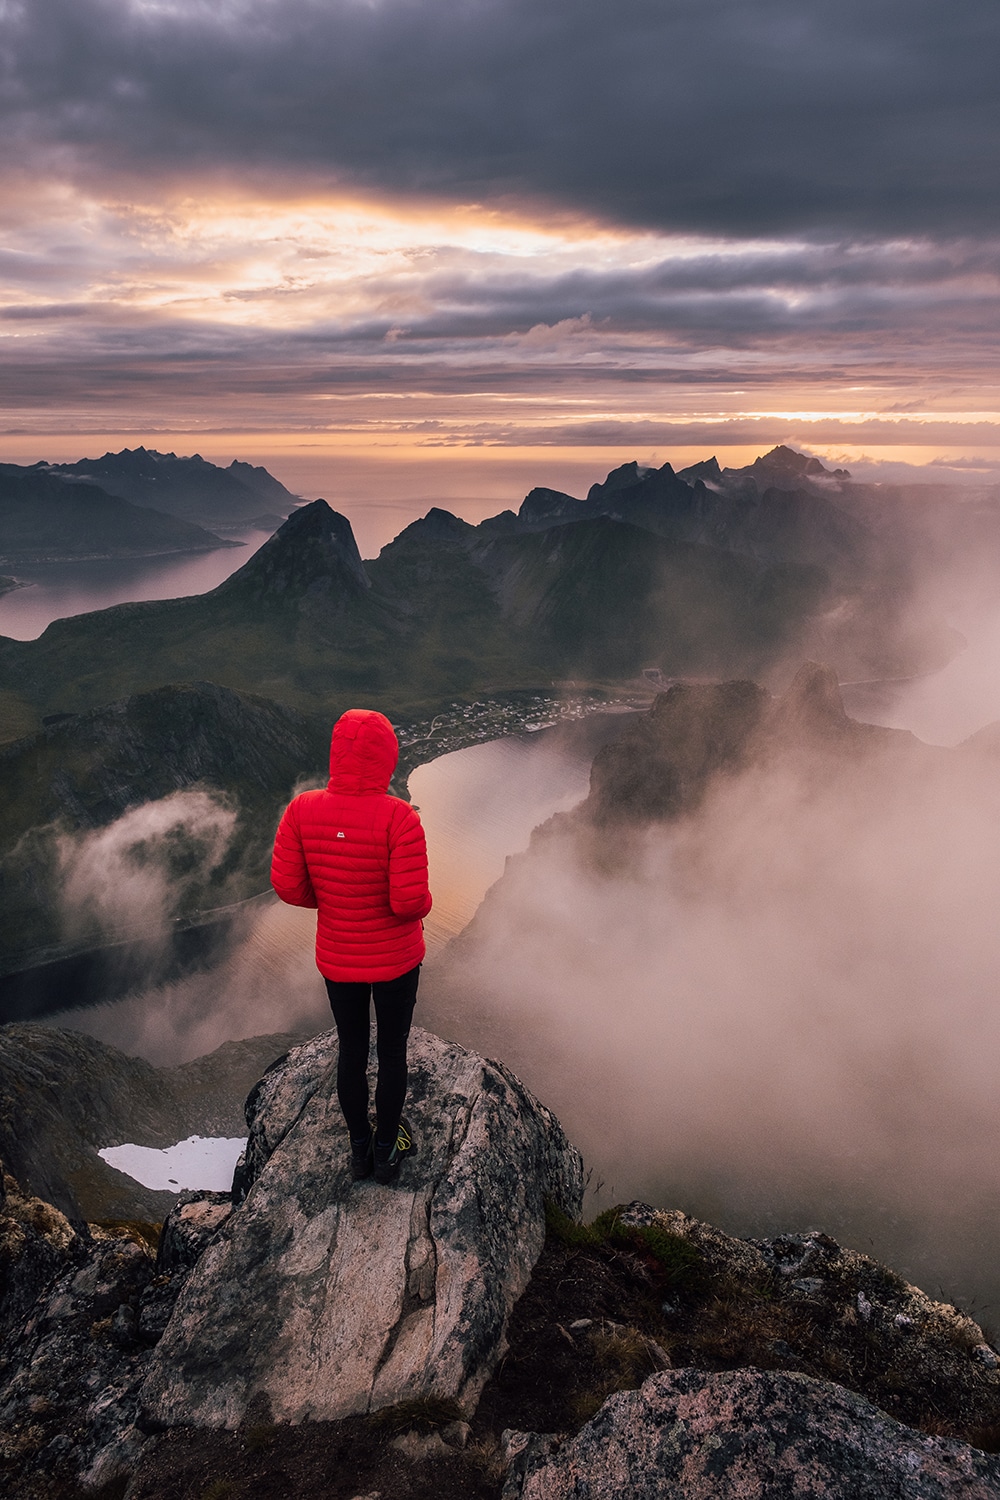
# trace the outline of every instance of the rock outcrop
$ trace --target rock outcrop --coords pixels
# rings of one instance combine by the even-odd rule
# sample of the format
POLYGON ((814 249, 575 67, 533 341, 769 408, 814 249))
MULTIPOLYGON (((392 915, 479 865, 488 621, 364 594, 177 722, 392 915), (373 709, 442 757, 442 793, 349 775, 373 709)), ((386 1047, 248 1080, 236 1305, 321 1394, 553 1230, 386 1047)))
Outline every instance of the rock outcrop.
POLYGON ((1000 1387, 1000 1357, 971 1318, 928 1297, 887 1268, 817 1232, 741 1240, 681 1213, 634 1203, 580 1225, 581 1162, 552 1115, 502 1066, 420 1031, 413 1033, 408 1117, 416 1147, 392 1187, 349 1181, 345 1135, 335 1100, 336 1040, 329 1032, 299 1046, 270 1066, 247 1099, 248 1145, 231 1194, 184 1192, 167 1217, 155 1253, 153 1225, 75 1226, 7 1178, 0 1206, 0 1484, 19 1500, 64 1500, 107 1485, 140 1499, 210 1493, 220 1480, 266 1494, 279 1471, 287 1494, 407 1493, 415 1500, 457 1493, 476 1499, 545 1500, 771 1500, 804 1495, 852 1500, 1000 1500, 1000 1387))
POLYGON ((162 1328, 155 1304, 162 1289, 152 1287, 155 1255, 151 1245, 124 1231, 91 1230, 78 1236, 57 1209, 25 1194, 7 1177, 0 1220, 0 1479, 7 1494, 34 1499, 64 1493, 64 1483, 99 1484, 129 1467, 146 1439, 135 1427, 139 1388, 150 1344, 162 1328), (152 1320, 142 1304, 147 1292, 153 1292, 152 1320))
POLYGON ((837 1500, 996 1500, 1000 1493, 1000 1459, 964 1444, 904 1427, 852 1392, 804 1375, 745 1369, 717 1374, 691 1369, 654 1374, 637 1390, 613 1395, 577 1435, 565 1442, 523 1435, 509 1445, 514 1455, 503 1491, 503 1500, 657 1500, 783 1500, 802 1495, 837 1500))
POLYGON ((503 1349, 507 1317, 528 1280, 544 1241, 546 1196, 576 1214, 582 1195, 582 1164, 553 1116, 504 1068, 421 1031, 413 1032, 407 1116, 415 1144, 396 1185, 350 1182, 346 1139, 335 1096, 336 1040, 332 1032, 314 1038, 271 1067, 248 1101, 249 1138, 245 1166, 236 1173, 246 1199, 221 1227, 188 1280, 144 1381, 143 1400, 151 1424, 233 1428, 253 1410, 280 1422, 330 1420, 424 1396, 451 1400, 470 1412, 503 1349))
POLYGON ((346 1139, 335 1097, 336 1039, 330 1032, 296 1048, 269 1068, 248 1099, 249 1146, 235 1195, 185 1192, 165 1220, 156 1251, 152 1225, 74 1226, 52 1206, 23 1192, 9 1176, 0 1215, 0 1478, 19 1485, 16 1494, 40 1498, 80 1483, 97 1487, 133 1469, 152 1426, 225 1426, 268 1412, 282 1422, 326 1419, 424 1397, 471 1411, 504 1346, 508 1314, 528 1281, 544 1242, 546 1196, 576 1214, 582 1197, 582 1163, 555 1120, 507 1070, 420 1031, 413 1033, 408 1117, 416 1143, 397 1184, 387 1188, 348 1179, 346 1139))

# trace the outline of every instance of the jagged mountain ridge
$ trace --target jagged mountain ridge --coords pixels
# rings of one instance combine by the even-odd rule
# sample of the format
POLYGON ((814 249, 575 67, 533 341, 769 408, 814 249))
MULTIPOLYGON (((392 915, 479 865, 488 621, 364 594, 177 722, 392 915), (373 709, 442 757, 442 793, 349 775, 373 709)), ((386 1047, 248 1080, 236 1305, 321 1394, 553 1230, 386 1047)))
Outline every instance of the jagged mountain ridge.
MULTIPOLYGON (((723 471, 710 459, 691 485, 667 466, 651 473, 623 464, 581 502, 553 491, 532 491, 520 509, 472 526, 438 507, 407 528, 372 561, 362 563, 348 523, 320 501, 301 507, 260 553, 216 590, 196 599, 154 602, 54 623, 37 643, 0 643, 0 693, 17 723, 30 723, 32 714, 76 710, 173 680, 210 679, 309 708, 335 704, 341 695, 392 710, 498 686, 536 686, 556 678, 629 675, 654 664, 666 673, 761 674, 791 640, 856 676, 899 675, 945 660, 954 646, 944 629, 910 621, 905 546, 898 556, 871 529, 828 498, 832 488, 845 495, 844 473, 779 448, 742 471, 723 471), (140 648, 125 660, 115 636, 138 623, 134 610, 142 609, 140 648), (784 475, 799 489, 778 489, 769 482, 784 475)), ((137 450, 141 465, 162 457, 137 450)))
MULTIPOLYGON (((712 546, 764 560, 805 563, 822 567, 838 582, 858 582, 887 559, 873 557, 877 540, 867 524, 839 502, 850 478, 846 470, 829 471, 818 461, 779 447, 743 469, 721 469, 714 457, 676 473, 668 462, 658 469, 641 469, 635 460, 617 467, 603 482, 592 485, 584 501, 551 489, 532 489, 516 515, 520 527, 540 528, 600 515, 626 521, 674 540, 712 546)), ((483 524, 492 529, 500 517, 483 524)), ((510 530, 513 518, 503 523, 510 530)))
POLYGON ((96 484, 73 482, 36 468, 27 470, 11 465, 0 465, 0 560, 5 566, 76 559, 141 557, 166 553, 208 550, 237 545, 188 520, 120 498, 96 484))
POLYGON ((824 596, 819 570, 766 568, 751 559, 669 541, 607 516, 515 536, 481 536, 475 528, 433 516, 409 529, 375 561, 363 565, 348 522, 318 500, 299 509, 253 558, 210 594, 187 599, 142 602, 54 622, 36 642, 0 641, 0 687, 23 715, 52 721, 2 752, 9 794, 0 826, 5 915, 0 922, 0 965, 19 970, 24 955, 56 943, 52 841, 26 834, 57 822, 72 828, 103 825, 132 806, 199 783, 235 797, 242 814, 231 856, 214 876, 212 907, 266 888, 266 848, 275 815, 300 773, 324 769, 328 723, 356 702, 403 715, 490 686, 549 687, 554 677, 636 674, 651 658, 676 671, 757 670, 782 648, 824 596))
POLYGON ((272 521, 286 516, 301 501, 263 468, 235 460, 224 469, 195 454, 187 458, 141 447, 104 454, 100 459, 82 459, 73 463, 40 464, 33 467, 49 474, 98 484, 106 491, 141 507, 152 507, 186 520, 220 526, 248 525, 259 519, 272 521))
MULTIPOLYGON (((199 782, 232 795, 268 822, 301 768, 324 765, 323 726, 352 703, 419 718, 451 699, 501 688, 550 688, 553 680, 618 681, 654 664, 669 675, 761 675, 787 651, 830 652, 842 670, 858 663, 858 642, 871 648, 863 668, 894 675, 942 653, 940 638, 906 639, 895 612, 905 601, 881 590, 832 637, 823 620, 834 605, 842 621, 844 598, 816 563, 771 566, 742 552, 677 540, 605 513, 547 525, 471 525, 437 507, 407 528, 374 560, 362 562, 349 523, 321 500, 298 508, 256 555, 215 590, 198 597, 117 606, 52 624, 36 642, 0 641, 0 704, 15 735, 34 723, 41 731, 11 746, 5 760, 9 795, 2 829, 6 853, 30 830, 59 819, 73 828, 109 820, 129 806, 199 782), (266 753, 268 792, 240 769, 242 749, 258 732, 236 724, 220 730, 222 707, 236 694, 260 720, 262 747, 284 738, 284 750, 266 753), (150 774, 144 746, 155 748, 163 774, 150 774), (278 704, 305 715, 306 732, 278 704), (164 686, 184 682, 204 685, 188 691, 164 686), (172 717, 191 729, 178 737, 172 717)), ((40 848, 19 867, 3 856, 8 899, 4 944, 8 958, 53 943, 52 916, 44 917, 51 872, 40 848)), ((759 461, 769 478, 777 465, 821 487, 842 479, 815 471, 815 461, 779 452, 759 461)), ((597 488, 601 504, 649 485, 634 465, 624 465, 597 488)), ((248 865, 230 897, 263 887, 263 837, 241 846, 248 865)), ((657 485, 683 486, 683 480, 658 472, 657 485)), ((521 506, 532 520, 532 496, 521 506)))
POLYGON ((548 686, 555 677, 637 672, 654 659, 669 671, 761 671, 825 601, 826 583, 821 571, 795 565, 768 567, 749 558, 670 541, 604 516, 537 533, 496 537, 452 527, 453 539, 409 528, 376 559, 362 566, 349 524, 319 500, 297 511, 250 561, 212 592, 195 598, 124 605, 51 624, 37 642, 0 641, 0 686, 39 713, 75 711, 170 681, 202 679, 276 698, 308 711, 331 711, 346 699, 397 712, 488 687, 548 686))

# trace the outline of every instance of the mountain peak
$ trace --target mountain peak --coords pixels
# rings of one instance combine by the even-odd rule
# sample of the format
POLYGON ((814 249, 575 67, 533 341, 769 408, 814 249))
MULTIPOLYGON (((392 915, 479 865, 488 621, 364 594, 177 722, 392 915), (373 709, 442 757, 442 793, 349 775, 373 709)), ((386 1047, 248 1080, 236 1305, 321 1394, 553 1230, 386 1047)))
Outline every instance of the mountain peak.
POLYGON ((581 512, 582 502, 564 492, 547 487, 535 487, 527 494, 518 511, 519 520, 528 525, 532 525, 557 519, 561 521, 576 519, 581 512))
POLYGON ((816 457, 809 457, 783 445, 778 445, 766 454, 757 458, 750 467, 750 472, 761 469, 778 470, 795 477, 807 477, 828 476, 832 474, 816 457))
POLYGON ((284 595, 295 596, 307 592, 345 591, 362 595, 371 587, 348 519, 332 509, 323 498, 298 507, 246 564, 216 589, 214 593, 247 588, 274 597, 284 595))
POLYGON ((609 472, 605 480, 590 487, 587 498, 588 502, 593 502, 609 495, 613 492, 628 488, 639 483, 645 474, 640 472, 638 462, 634 460, 621 465, 609 472))
POLYGON ((688 466, 678 472, 678 477, 691 483, 699 479, 716 484, 722 482, 722 472, 716 456, 714 455, 709 458, 688 466))
POLYGON ((443 508, 434 506, 422 517, 410 523, 387 545, 393 547, 404 540, 425 542, 448 541, 459 541, 474 530, 471 524, 443 508))

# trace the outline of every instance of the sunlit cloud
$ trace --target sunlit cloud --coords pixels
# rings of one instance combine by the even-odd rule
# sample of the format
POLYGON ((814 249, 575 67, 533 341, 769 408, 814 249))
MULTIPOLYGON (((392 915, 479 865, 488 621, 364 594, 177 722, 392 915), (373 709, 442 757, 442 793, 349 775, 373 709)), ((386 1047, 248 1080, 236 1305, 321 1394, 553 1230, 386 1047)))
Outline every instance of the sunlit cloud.
POLYGON ((994 0, 956 0, 946 16, 929 0, 820 0, 805 11, 793 0, 721 0, 709 7, 584 0, 406 0, 214 0, 7 0, 0 68, 0 112, 10 149, 0 186, 0 427, 10 433, 295 433, 327 443, 432 452, 653 447, 785 441, 988 452, 1000 421, 1000 227, 993 189, 998 148, 989 42, 999 28, 994 0))

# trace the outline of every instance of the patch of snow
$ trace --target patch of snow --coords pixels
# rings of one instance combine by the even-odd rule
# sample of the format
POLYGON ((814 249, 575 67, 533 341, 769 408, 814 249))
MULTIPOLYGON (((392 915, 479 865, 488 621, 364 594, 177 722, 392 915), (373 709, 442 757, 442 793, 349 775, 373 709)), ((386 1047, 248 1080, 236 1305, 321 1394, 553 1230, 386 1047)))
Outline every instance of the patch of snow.
POLYGON ((164 1191, 188 1189, 200 1189, 208 1191, 229 1191, 235 1165, 246 1144, 246 1138, 204 1138, 194 1135, 167 1148, 158 1149, 129 1144, 100 1149, 98 1155, 111 1166, 149 1188, 164 1191))

